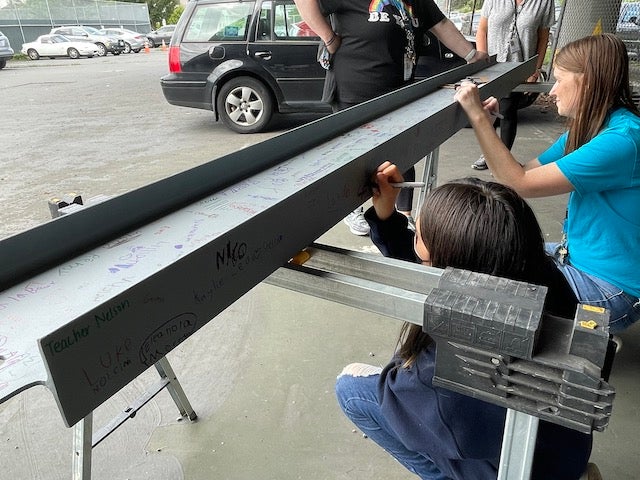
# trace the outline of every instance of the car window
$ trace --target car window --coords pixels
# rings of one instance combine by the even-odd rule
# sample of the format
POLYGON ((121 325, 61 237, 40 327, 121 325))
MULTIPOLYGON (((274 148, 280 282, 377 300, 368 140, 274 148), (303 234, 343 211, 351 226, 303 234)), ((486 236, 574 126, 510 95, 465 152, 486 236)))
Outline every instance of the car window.
POLYGON ((310 37, 320 38, 313 32, 303 20, 295 4, 290 0, 285 2, 275 2, 275 9, 274 32, 277 38, 291 40, 310 40, 310 37))
POLYGON ((183 42, 229 41, 236 40, 246 40, 248 25, 252 14, 254 3, 233 3, 222 3, 198 5, 195 10, 193 15, 184 35, 183 42))
POLYGON ((630 22, 637 23, 638 19, 640 16, 640 4, 632 3, 634 4, 622 4, 622 8, 623 10, 621 15, 620 22, 630 22))
POLYGON ((272 30, 271 21, 272 16, 271 13, 271 2, 263 2, 259 15, 258 21, 256 29, 256 39, 265 41, 266 40, 271 40, 271 34, 272 30))

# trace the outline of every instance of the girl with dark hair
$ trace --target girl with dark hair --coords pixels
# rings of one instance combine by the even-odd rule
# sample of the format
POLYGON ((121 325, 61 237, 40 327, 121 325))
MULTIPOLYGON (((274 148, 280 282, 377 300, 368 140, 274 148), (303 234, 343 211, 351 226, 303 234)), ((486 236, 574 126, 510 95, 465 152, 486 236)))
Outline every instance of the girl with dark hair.
POLYGON ((556 56, 554 73, 557 80, 549 94, 555 98, 559 114, 568 117, 568 131, 541 155, 522 166, 501 142, 494 131, 490 114, 498 110, 498 102, 493 96, 482 102, 477 87, 466 83, 457 90, 455 97, 465 110, 477 137, 489 167, 496 180, 511 187, 524 197, 538 197, 570 193, 562 243, 546 245, 581 303, 606 308, 610 313, 610 333, 621 332, 640 318, 640 199, 640 113, 632 99, 629 81, 629 61, 625 44, 612 33, 586 37, 567 44, 556 56))
MULTIPOLYGON (((403 324, 394 359, 383 369, 366 364, 349 364, 341 373, 335 386, 338 401, 345 414, 369 437, 420 478, 431 480, 480 480, 495 479, 497 475, 506 409, 432 385, 435 366, 436 343, 418 325, 403 324)), ((557 315, 574 318, 576 298, 551 259, 545 254, 543 238, 534 214, 525 201, 511 189, 498 183, 467 179, 451 182, 434 189, 426 198, 417 220, 415 233, 407 227, 407 218, 395 210, 395 201, 398 191, 388 183, 402 181, 402 176, 395 165, 385 162, 376 172, 373 206, 364 214, 371 227, 371 238, 384 255, 441 268, 449 266, 549 286, 546 310, 557 315)), ((578 479, 586 469, 591 447, 591 436, 546 422, 540 421, 532 475, 533 479, 578 479)))

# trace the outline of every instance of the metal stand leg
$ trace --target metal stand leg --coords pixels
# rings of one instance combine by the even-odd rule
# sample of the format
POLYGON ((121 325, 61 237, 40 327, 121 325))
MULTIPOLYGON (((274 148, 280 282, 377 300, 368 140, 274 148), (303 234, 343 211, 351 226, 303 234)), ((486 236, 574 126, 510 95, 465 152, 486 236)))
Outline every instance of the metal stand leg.
POLYGON ((530 480, 532 465, 535 448, 539 419, 528 414, 508 408, 507 411, 499 469, 497 480, 530 480))
POLYGON ((154 364, 161 378, 123 411, 104 426, 94 433, 92 423, 93 414, 90 414, 74 426, 73 445, 73 480, 91 480, 91 461, 92 449, 100 443, 120 426, 129 419, 134 417, 139 410, 164 388, 168 390, 180 412, 181 416, 185 417, 192 421, 196 420, 197 416, 190 404, 168 360, 164 357, 154 364))
POLYGON ((417 206, 418 212, 426 196, 436 184, 437 179, 439 148, 438 147, 424 157, 424 167, 422 175, 422 180, 425 184, 425 187, 420 189, 417 206))
POLYGON ((79 421, 74 427, 73 438, 73 461, 72 480, 90 480, 91 476, 92 433, 92 422, 93 414, 91 413, 83 419, 79 421))
POLYGON ((161 378, 168 381, 166 387, 177 406, 182 416, 194 421, 197 417, 187 398, 185 393, 180 384, 168 360, 164 357, 154 364, 161 378))

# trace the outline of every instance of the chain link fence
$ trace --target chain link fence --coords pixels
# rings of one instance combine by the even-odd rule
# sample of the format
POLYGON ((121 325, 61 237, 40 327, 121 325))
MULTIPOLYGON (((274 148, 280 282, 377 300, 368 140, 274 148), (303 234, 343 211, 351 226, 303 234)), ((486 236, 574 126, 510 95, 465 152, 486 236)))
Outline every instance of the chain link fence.
POLYGON ((552 55, 564 45, 579 38, 598 33, 616 33, 625 43, 629 52, 630 66, 630 80, 636 92, 640 87, 640 2, 629 2, 618 0, 566 0, 561 4, 559 4, 558 19, 552 39, 552 55))
POLYGON ((30 2, 26 4, 12 0, 0 0, 0 29, 8 38, 14 50, 19 51, 23 43, 31 42, 41 35, 49 33, 53 27, 68 25, 88 25, 96 28, 115 27, 127 28, 142 33, 148 33, 151 29, 147 4, 120 2, 116 1, 64 0, 44 0, 40 2, 30 2))

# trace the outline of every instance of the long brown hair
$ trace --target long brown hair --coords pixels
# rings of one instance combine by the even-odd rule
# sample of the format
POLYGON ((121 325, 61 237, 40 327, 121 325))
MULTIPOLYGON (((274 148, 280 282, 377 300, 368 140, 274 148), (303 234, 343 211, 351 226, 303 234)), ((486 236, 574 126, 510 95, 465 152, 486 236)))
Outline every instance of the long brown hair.
POLYGON ((611 108, 624 107, 640 117, 640 112, 633 101, 629 81, 629 63, 627 50, 623 42, 614 35, 609 33, 585 37, 569 43, 560 50, 555 60, 555 66, 570 72, 583 75, 581 90, 578 94, 578 110, 574 119, 569 119, 569 133, 564 153, 570 153, 591 140, 599 133, 611 108))
MULTIPOLYGON (((533 283, 544 284, 543 267, 545 263, 544 240, 535 215, 528 204, 512 189, 502 184, 467 178, 447 183, 436 188, 425 199, 419 215, 419 227, 421 238, 429 252, 432 266, 439 268, 452 267, 533 283)), ((397 354, 403 359, 405 368, 412 365, 418 353, 433 341, 417 324, 404 323, 398 341, 397 354)))

